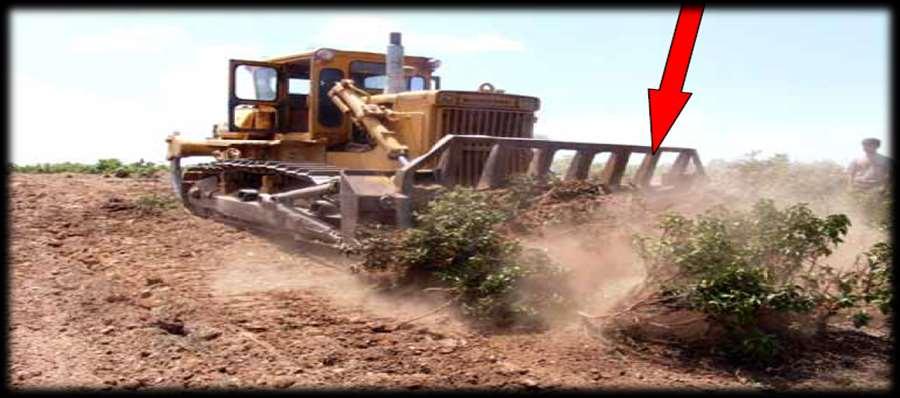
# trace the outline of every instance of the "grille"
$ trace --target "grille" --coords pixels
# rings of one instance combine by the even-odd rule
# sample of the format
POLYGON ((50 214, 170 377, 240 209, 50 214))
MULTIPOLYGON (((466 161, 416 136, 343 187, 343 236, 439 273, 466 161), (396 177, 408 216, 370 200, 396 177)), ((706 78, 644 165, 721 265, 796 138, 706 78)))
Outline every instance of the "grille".
MULTIPOLYGON (((487 109, 445 108, 440 110, 439 136, 435 137, 435 141, 448 134, 463 135, 482 135, 502 137, 531 138, 533 131, 533 114, 528 112, 487 109)), ((490 145, 482 144, 475 144, 462 147, 460 165, 455 171, 455 178, 457 183, 471 186, 477 183, 490 150, 490 145)), ((518 149, 507 158, 507 169, 512 173, 524 173, 527 169, 531 154, 528 149, 518 149)))

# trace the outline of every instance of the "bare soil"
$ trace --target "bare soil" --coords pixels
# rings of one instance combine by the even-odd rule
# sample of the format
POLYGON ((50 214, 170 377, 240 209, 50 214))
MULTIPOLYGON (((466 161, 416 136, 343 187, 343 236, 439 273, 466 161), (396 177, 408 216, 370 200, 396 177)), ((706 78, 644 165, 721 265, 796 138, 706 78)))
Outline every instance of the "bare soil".
MULTIPOLYGON (((387 297, 347 270, 350 260, 334 253, 266 237, 190 215, 178 208, 147 212, 134 204, 150 194, 171 196, 166 178, 124 179, 85 175, 10 175, 9 356, 7 382, 14 389, 212 389, 235 388, 290 389, 678 389, 701 390, 736 389, 889 389, 892 345, 883 327, 858 331, 836 326, 823 340, 804 349, 791 364, 751 372, 670 347, 605 345, 590 326, 577 319, 541 332, 484 332, 445 311, 398 326, 441 305, 436 298, 409 296, 387 297)), ((602 288, 617 289, 608 279, 602 288)))

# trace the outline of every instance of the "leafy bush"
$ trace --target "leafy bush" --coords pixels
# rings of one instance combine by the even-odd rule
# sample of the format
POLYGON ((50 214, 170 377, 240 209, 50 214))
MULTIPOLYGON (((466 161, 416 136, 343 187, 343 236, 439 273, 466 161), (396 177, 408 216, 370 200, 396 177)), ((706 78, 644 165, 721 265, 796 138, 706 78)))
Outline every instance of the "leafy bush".
POLYGON ((842 166, 832 161, 802 162, 791 161, 786 154, 776 154, 768 158, 759 158, 759 151, 754 151, 737 160, 727 161, 716 160, 708 163, 707 172, 714 188, 723 192, 719 197, 728 197, 739 202, 747 201, 752 202, 762 198, 771 198, 781 204, 807 202, 815 211, 848 213, 871 227, 889 232, 892 202, 890 185, 878 190, 863 191, 852 190, 848 183, 848 176, 842 166))
POLYGON ((715 186, 742 196, 751 195, 753 200, 764 198, 783 199, 787 202, 795 202, 799 201, 817 204, 833 203, 835 199, 847 195, 847 177, 843 167, 832 161, 804 162, 794 162, 785 154, 776 154, 766 159, 759 158, 760 151, 754 151, 737 160, 726 162, 712 162, 707 169, 709 175, 715 186))
POLYGON ((860 191, 855 191, 851 193, 853 200, 861 209, 867 224, 883 231, 890 233, 892 221, 892 199, 890 186, 882 190, 860 191))
POLYGON ((567 287, 567 270, 553 263, 546 254, 538 250, 523 248, 519 243, 500 234, 495 228, 509 217, 507 213, 493 204, 488 195, 465 188, 455 188, 444 193, 428 204, 422 213, 417 213, 417 227, 400 232, 392 238, 377 238, 368 240, 363 251, 365 258, 362 268, 372 271, 396 267, 402 275, 400 285, 415 283, 436 284, 453 292, 463 313, 476 319, 500 326, 539 324, 543 318, 564 309, 569 302, 567 287))
POLYGON ((141 196, 135 200, 135 207, 140 213, 153 215, 158 214, 165 210, 176 208, 180 206, 179 201, 174 196, 168 195, 149 194, 141 196))
POLYGON ((859 309, 851 316, 855 326, 860 327, 866 325, 871 320, 871 316, 863 304, 873 306, 883 314, 891 317, 893 304, 892 275, 892 244, 888 242, 878 242, 858 258, 855 269, 842 275, 840 288, 843 294, 841 304, 846 307, 855 307, 859 309))
POLYGON ((127 177, 131 176, 146 177, 150 177, 160 171, 168 171, 168 166, 164 165, 158 165, 151 162, 146 162, 142 159, 137 162, 126 164, 117 159, 100 159, 95 164, 91 165, 79 163, 66 162, 60 163, 48 163, 29 165, 20 165, 10 164, 10 170, 15 172, 28 173, 48 174, 59 173, 71 173, 94 174, 113 175, 117 177, 127 177))
POLYGON ((507 213, 507 218, 512 218, 531 206, 536 198, 559 180, 555 175, 548 175, 548 179, 545 183, 541 183, 538 179, 527 175, 519 174, 511 176, 505 192, 493 197, 507 213))
POLYGON ((841 213, 818 218, 803 202, 779 210, 771 200, 760 200, 747 212, 734 212, 719 206, 691 219, 675 214, 667 214, 658 225, 662 232, 660 237, 636 236, 637 251, 648 267, 649 282, 675 306, 700 312, 715 324, 722 326, 727 334, 727 350, 738 356, 762 361, 771 359, 778 351, 778 336, 782 331, 765 322, 768 317, 783 315, 819 315, 822 322, 842 309, 853 307, 859 291, 852 282, 862 274, 840 273, 818 262, 827 257, 847 233, 851 221, 841 213))

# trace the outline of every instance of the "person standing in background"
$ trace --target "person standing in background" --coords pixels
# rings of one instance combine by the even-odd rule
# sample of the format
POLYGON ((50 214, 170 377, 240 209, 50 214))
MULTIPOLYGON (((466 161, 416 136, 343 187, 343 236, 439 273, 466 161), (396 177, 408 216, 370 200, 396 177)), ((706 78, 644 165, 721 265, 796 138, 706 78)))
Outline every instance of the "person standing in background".
POLYGON ((862 141, 862 145, 865 155, 852 161, 848 168, 849 178, 849 182, 851 189, 861 191, 876 188, 884 188, 889 181, 892 171, 893 162, 891 158, 882 155, 877 152, 881 142, 876 138, 867 138, 862 141))

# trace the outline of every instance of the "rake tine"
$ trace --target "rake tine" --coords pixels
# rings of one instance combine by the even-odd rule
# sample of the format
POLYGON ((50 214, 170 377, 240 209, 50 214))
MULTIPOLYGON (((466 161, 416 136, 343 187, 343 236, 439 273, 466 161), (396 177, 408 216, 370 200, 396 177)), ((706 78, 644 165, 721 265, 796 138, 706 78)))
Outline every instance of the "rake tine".
POLYGON ((634 184, 639 187, 642 188, 649 186, 652 177, 660 156, 662 152, 658 152, 654 155, 648 152, 645 155, 640 166, 635 175, 634 180, 634 184))
POLYGON ((630 150, 621 149, 612 152, 604 168, 600 181, 611 189, 618 189, 621 184, 622 177, 625 171, 630 155, 630 150))
POLYGON ((587 180, 589 173, 591 164, 595 156, 594 152, 583 150, 578 150, 571 161, 566 173, 564 180, 587 180))
POLYGON ((506 167, 509 150, 499 143, 493 145, 489 154, 478 183, 475 189, 489 189, 497 187, 503 184, 507 178, 508 172, 506 167))
POLYGON ((556 148, 549 148, 543 147, 535 149, 535 152, 529 165, 528 175, 542 181, 544 180, 549 172, 549 171, 556 148))

